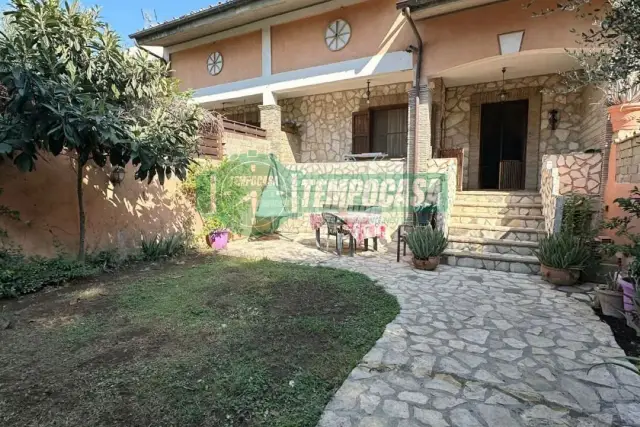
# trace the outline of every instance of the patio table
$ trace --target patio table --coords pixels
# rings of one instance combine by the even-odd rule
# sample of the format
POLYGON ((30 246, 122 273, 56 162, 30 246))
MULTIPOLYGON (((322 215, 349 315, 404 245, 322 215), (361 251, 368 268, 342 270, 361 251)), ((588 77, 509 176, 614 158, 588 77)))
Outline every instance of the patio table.
MULTIPOLYGON (((365 250, 368 250, 368 239, 374 239, 374 250, 377 250, 377 238, 386 239, 386 226, 382 221, 382 216, 380 213, 362 212, 332 212, 346 222, 346 227, 353 237, 357 244, 362 244, 364 241, 365 250)), ((320 249, 320 228, 325 223, 321 213, 312 213, 310 216, 310 226, 315 230, 316 240, 316 246, 320 249)))

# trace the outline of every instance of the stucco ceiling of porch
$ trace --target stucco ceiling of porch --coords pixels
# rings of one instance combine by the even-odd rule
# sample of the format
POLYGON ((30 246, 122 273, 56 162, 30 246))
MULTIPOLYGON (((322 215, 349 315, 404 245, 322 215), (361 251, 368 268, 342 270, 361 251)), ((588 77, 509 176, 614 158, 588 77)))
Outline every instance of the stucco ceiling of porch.
POLYGON ((442 77, 446 86, 451 87, 502 80, 502 67, 506 68, 505 79, 511 79, 569 71, 578 67, 577 61, 563 49, 544 49, 542 50, 530 50, 512 54, 495 56, 457 66, 441 72, 435 77, 442 77))

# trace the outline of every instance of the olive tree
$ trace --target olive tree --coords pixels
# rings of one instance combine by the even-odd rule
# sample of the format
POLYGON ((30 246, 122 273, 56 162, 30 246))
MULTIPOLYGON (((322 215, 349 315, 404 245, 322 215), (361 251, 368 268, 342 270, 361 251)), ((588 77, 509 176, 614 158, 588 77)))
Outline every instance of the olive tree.
POLYGON ((206 113, 188 100, 190 96, 178 93, 176 81, 169 77, 168 65, 140 51, 132 53, 124 49, 117 34, 100 20, 98 9, 81 7, 77 2, 61 4, 59 0, 11 0, 5 13, 7 30, 0 33, 0 82, 4 87, 2 110, 0 114, 0 156, 11 159, 21 171, 33 171, 43 153, 55 155, 65 154, 74 158, 76 164, 79 217, 79 260, 85 257, 85 214, 83 200, 83 178, 88 164, 122 166, 131 163, 136 167, 135 178, 150 182, 156 177, 162 185, 166 177, 176 176, 184 180, 189 163, 197 153, 197 141, 206 113))

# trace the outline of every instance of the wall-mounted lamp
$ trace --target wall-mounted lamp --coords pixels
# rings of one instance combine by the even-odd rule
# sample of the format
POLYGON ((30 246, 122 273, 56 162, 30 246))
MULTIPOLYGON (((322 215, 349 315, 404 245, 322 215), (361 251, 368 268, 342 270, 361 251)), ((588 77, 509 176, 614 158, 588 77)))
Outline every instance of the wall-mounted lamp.
POLYGON ((549 126, 552 130, 556 130, 559 120, 559 112, 557 109, 553 109, 549 111, 548 118, 549 126))
POLYGON ((109 177, 110 182, 114 185, 118 185, 123 182, 126 173, 124 168, 120 166, 115 166, 112 170, 109 177))

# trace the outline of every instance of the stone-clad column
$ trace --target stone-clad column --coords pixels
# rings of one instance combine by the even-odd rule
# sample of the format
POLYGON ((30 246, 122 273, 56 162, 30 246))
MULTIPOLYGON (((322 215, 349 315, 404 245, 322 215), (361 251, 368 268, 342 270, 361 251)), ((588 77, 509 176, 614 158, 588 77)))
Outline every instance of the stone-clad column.
POLYGON ((419 91, 413 88, 408 92, 409 96, 408 115, 408 138, 407 169, 409 173, 425 172, 427 168, 427 161, 432 158, 432 126, 431 103, 432 101, 431 92, 428 85, 421 85, 419 91), (418 111, 417 122, 415 114, 416 106, 418 111), (416 139, 416 125, 417 127, 417 142, 416 139))
POLYGON ((261 127, 266 130, 267 138, 270 142, 270 152, 276 155, 281 163, 296 163, 294 155, 289 143, 286 133, 282 129, 282 117, 281 108, 278 104, 259 105, 261 123, 261 127))

